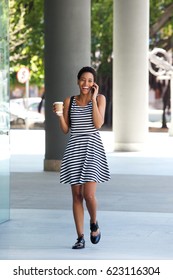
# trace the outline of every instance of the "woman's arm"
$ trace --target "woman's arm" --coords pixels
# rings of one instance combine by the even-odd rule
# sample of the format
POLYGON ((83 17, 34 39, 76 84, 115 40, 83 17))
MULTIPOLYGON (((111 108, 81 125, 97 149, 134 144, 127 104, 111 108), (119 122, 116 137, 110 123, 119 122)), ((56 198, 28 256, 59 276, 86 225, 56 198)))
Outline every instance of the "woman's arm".
POLYGON ((56 112, 55 108, 53 106, 53 110, 57 115, 59 119, 60 126, 62 131, 66 134, 69 132, 69 111, 70 101, 70 97, 68 97, 64 100, 63 109, 63 113, 60 113, 56 112))
POLYGON ((100 94, 98 94, 99 88, 99 87, 95 82, 93 86, 94 90, 94 93, 92 95, 93 113, 93 121, 94 125, 97 129, 101 128, 101 127, 104 123, 105 112, 106 106, 106 99, 104 95, 100 94))
POLYGON ((105 112, 106 104, 106 100, 104 95, 100 94, 97 97, 97 99, 93 99, 92 101, 93 105, 93 120, 94 126, 98 129, 100 129, 104 123, 105 112))

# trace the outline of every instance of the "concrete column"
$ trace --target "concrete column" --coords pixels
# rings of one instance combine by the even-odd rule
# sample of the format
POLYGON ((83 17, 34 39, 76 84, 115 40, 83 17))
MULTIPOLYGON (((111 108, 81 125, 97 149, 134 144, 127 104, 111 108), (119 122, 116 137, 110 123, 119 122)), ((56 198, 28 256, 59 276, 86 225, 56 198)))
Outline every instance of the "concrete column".
POLYGON ((114 51, 113 74, 113 126, 115 138, 115 150, 134 151, 140 150, 145 142, 148 130, 148 56, 149 34, 149 0, 114 0, 114 45, 113 49, 114 51))
POLYGON ((90 1, 86 0, 44 0, 45 26, 45 117, 46 147, 44 163, 44 170, 49 171, 58 171, 60 168, 61 161, 68 138, 60 129, 57 117, 52 111, 52 104, 56 101, 63 101, 68 96, 74 95, 78 94, 77 81, 77 74, 81 67, 90 65, 90 5, 90 1))

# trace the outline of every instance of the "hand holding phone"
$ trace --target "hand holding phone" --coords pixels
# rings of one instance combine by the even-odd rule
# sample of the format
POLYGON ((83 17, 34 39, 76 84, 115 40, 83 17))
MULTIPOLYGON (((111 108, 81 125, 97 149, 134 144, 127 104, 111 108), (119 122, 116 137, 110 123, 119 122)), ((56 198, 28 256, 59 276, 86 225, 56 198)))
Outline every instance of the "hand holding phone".
POLYGON ((95 82, 91 88, 91 93, 94 94, 98 94, 99 87, 95 82))
POLYGON ((91 88, 91 92, 93 95, 95 91, 95 87, 93 85, 91 88))
POLYGON ((99 87, 95 82, 91 88, 92 99, 95 100, 96 100, 98 94, 99 88, 99 87))

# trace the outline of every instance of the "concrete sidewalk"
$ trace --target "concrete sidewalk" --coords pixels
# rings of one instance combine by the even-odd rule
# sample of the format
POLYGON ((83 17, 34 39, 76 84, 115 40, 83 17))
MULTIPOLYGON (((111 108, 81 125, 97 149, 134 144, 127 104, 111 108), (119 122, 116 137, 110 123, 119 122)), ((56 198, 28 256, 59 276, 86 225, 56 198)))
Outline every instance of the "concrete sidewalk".
POLYGON ((44 131, 25 131, 11 130, 11 220, 0 225, 0 260, 31 259, 97 259, 173 259, 173 246, 172 242, 173 230, 173 138, 166 133, 149 133, 147 143, 142 152, 130 153, 113 153, 113 132, 100 132, 106 149, 111 172, 111 181, 105 184, 98 185, 97 195, 98 201, 98 218, 102 233, 102 237, 100 243, 96 245, 91 244, 89 238, 89 216, 85 210, 85 230, 86 248, 82 250, 72 250, 71 247, 76 239, 76 235, 71 208, 71 192, 69 186, 59 184, 59 174, 52 172, 43 172, 44 146, 44 131), (20 143, 26 143, 25 147, 20 143))

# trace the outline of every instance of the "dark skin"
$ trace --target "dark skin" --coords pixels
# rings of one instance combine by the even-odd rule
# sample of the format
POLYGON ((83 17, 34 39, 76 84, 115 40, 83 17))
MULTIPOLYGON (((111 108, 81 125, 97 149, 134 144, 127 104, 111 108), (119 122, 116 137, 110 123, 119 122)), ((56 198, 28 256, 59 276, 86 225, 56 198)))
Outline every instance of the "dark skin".
MULTIPOLYGON (((95 182, 88 182, 82 185, 77 184, 71 186, 72 191, 73 203, 73 213, 78 237, 82 236, 84 231, 84 209, 83 202, 85 199, 88 212, 90 216, 90 223, 96 223, 97 219, 96 220, 97 203, 95 195, 96 191, 97 183, 95 182)), ((94 78, 93 74, 89 72, 84 72, 78 81, 78 83, 80 94, 74 97, 78 106, 86 106, 92 99, 92 104, 93 112, 92 110, 93 122, 97 129, 101 128, 104 122, 105 110, 106 105, 106 101, 104 96, 98 94, 99 86, 94 82, 94 78), (91 91, 93 87, 93 92, 91 91)), ((60 126, 62 130, 65 134, 69 132, 69 123, 68 114, 70 102, 70 97, 67 97, 64 101, 63 112, 57 112, 55 106, 53 106, 53 110, 59 118, 60 126)), ((92 233, 93 237, 99 234, 99 228, 97 231, 92 233)))
MULTIPOLYGON (((78 85, 80 90, 80 94, 76 96, 75 95, 76 103, 80 106, 84 106, 88 104, 90 100, 92 100, 93 106, 93 122, 96 128, 100 129, 104 122, 105 111, 106 103, 105 97, 102 95, 98 95, 99 86, 94 82, 94 79, 93 75, 89 72, 85 72, 87 73, 83 73, 83 74, 78 81, 78 85), (94 87, 94 93, 91 93, 91 88, 94 87)), ((70 102, 70 97, 67 97, 64 101, 64 105, 63 112, 57 112, 55 106, 53 106, 53 111, 59 116, 60 124, 62 130, 65 134, 69 132, 68 113, 70 102)))

